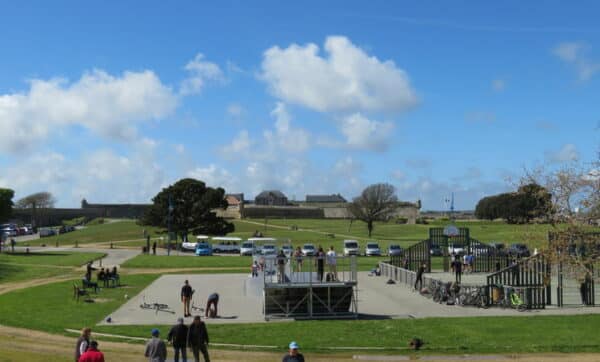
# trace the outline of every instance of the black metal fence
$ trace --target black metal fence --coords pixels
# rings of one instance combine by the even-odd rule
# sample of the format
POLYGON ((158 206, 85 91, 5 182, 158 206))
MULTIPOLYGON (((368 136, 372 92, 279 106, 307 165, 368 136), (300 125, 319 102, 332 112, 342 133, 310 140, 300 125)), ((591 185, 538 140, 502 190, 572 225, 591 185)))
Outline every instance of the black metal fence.
POLYGON ((532 257, 519 260, 504 268, 499 271, 488 276, 487 281, 490 301, 495 302, 498 298, 497 291, 509 288, 516 288, 522 290, 525 294, 523 299, 527 309, 544 309, 547 304, 551 304, 551 287, 550 283, 551 271, 551 264, 541 255, 537 255, 532 257))
POLYGON ((408 270, 417 271, 422 264, 426 264, 425 272, 431 272, 431 253, 430 255, 431 244, 430 240, 424 240, 406 249, 402 255, 398 256, 392 256, 389 263, 397 267, 403 268, 408 270))

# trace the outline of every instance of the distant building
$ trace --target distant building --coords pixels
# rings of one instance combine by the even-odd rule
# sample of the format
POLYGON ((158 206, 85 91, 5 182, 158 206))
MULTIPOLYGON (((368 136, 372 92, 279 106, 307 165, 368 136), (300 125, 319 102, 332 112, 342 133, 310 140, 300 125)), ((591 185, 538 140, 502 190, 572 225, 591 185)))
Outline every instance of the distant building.
POLYGON ((288 200, 286 196, 280 191, 276 190, 268 190, 262 192, 255 197, 255 205, 274 206, 284 206, 288 205, 288 200))
POLYGON ((244 203, 244 194, 242 193, 238 193, 236 194, 227 194, 226 193, 225 198, 228 204, 228 206, 238 206, 244 203))
POLYGON ((330 195, 306 195, 306 203, 347 203, 346 199, 339 194, 334 194, 330 195))

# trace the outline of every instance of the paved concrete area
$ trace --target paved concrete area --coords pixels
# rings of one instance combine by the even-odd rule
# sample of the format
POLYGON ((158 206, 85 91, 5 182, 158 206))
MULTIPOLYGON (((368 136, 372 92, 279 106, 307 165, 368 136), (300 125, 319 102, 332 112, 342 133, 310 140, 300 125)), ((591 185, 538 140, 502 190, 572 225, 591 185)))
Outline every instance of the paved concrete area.
MULTIPOLYGON (((264 321, 262 310, 263 305, 262 294, 262 279, 256 278, 251 278, 246 274, 180 274, 176 275, 165 275, 159 278, 138 295, 134 296, 120 308, 111 314, 112 324, 170 324, 175 322, 178 317, 183 317, 183 306, 180 300, 180 291, 186 278, 195 290, 193 297, 194 305, 204 308, 208 295, 214 292, 218 292, 220 296, 218 308, 220 318, 208 319, 206 323, 237 323, 260 322, 264 321), (147 303, 159 303, 168 304, 174 313, 139 308, 144 301, 144 297, 147 303)), ((192 311, 192 314, 200 314, 200 311, 192 311)), ((191 322, 192 318, 188 317, 185 322, 191 322)))

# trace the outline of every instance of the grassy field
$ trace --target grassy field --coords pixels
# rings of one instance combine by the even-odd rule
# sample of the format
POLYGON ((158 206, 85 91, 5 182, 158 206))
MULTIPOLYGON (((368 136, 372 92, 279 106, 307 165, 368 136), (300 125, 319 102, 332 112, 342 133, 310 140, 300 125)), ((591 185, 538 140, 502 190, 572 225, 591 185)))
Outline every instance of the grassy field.
POLYGON ((106 255, 102 253, 56 253, 30 253, 0 254, 0 283, 15 282, 66 275, 73 273, 73 268, 84 264, 88 261, 97 259, 106 255))
MULTIPOLYGON (((243 272, 249 271, 252 263, 252 257, 248 256, 220 256, 204 257, 174 256, 176 255, 165 256, 139 255, 125 262, 121 267, 132 268, 223 268, 242 268, 243 272)), ((385 260, 385 257, 357 257, 359 271, 369 271, 381 260, 385 260)))

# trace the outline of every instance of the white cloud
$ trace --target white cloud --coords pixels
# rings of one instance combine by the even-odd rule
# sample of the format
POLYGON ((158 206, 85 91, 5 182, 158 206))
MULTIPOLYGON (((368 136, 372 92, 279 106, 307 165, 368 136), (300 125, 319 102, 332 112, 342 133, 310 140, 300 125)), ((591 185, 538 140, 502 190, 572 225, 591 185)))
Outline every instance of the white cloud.
POLYGON ((181 84, 180 91, 181 95, 191 95, 200 93, 205 86, 210 81, 223 82, 225 78, 221 69, 217 64, 204 60, 204 54, 198 53, 194 59, 187 63, 184 69, 189 72, 189 77, 184 80, 181 84))
POLYGON ((230 117, 235 118, 239 118, 243 115, 244 111, 243 107, 240 105, 236 103, 232 103, 227 106, 227 113, 230 117))
POLYGON ((418 101, 415 93, 410 84, 407 74, 390 60, 382 61, 353 44, 348 38, 341 36, 331 36, 326 39, 324 48, 327 55, 324 57, 319 54, 319 47, 312 43, 302 46, 293 44, 283 49, 276 46, 270 48, 264 53, 261 78, 266 81, 274 95, 287 102, 299 104, 321 112, 336 111, 403 111, 415 105, 418 101))
POLYGON ((144 121, 161 119, 171 114, 177 104, 177 98, 169 87, 165 86, 152 71, 132 72, 126 71, 120 76, 113 76, 101 70, 95 70, 83 75, 77 82, 71 83, 64 79, 57 78, 48 80, 35 79, 30 81, 30 89, 26 92, 0 95, 0 149, 9 152, 20 152, 37 144, 49 137, 53 131, 65 127, 78 125, 110 139, 131 140, 137 135, 136 124, 144 121))
POLYGON ((579 42, 564 42, 555 47, 553 51, 554 55, 558 57, 558 58, 574 67, 578 75, 579 81, 586 81, 593 77, 596 73, 600 71, 600 62, 591 60, 587 55, 588 46, 586 44, 579 42))
POLYGON ((211 164, 206 167, 198 167, 188 173, 187 176, 200 180, 206 183, 207 186, 214 187, 220 187, 224 188, 228 192, 238 192, 235 185, 235 181, 230 172, 223 168, 219 167, 214 164, 211 164))
POLYGON ((310 145, 310 136, 308 132, 300 128, 293 128, 291 124, 291 117, 284 103, 278 102, 270 115, 275 118, 274 130, 267 130, 263 133, 266 143, 273 148, 293 153, 301 153, 306 151, 310 145))
POLYGON ((232 159, 238 157, 242 157, 246 155, 252 145, 252 141, 250 139, 249 134, 247 130, 241 130, 231 142, 231 143, 221 148, 220 151, 223 156, 228 159, 232 159))
POLYGON ((181 144, 178 144, 174 145, 175 152, 180 155, 181 155, 185 153, 185 145, 181 144))
POLYGON ((394 126, 392 122, 382 122, 370 120, 359 113, 356 113, 342 119, 340 128, 346 139, 346 145, 352 148, 369 150, 374 151, 385 151, 388 147, 394 126))
POLYGON ((493 90, 497 92, 501 92, 505 90, 506 84, 505 80, 501 79, 495 79, 493 80, 491 85, 493 90))
POLYGON ((550 162, 559 163, 565 162, 574 161, 579 159, 579 154, 577 149, 574 144, 564 144, 560 150, 554 152, 550 151, 546 152, 546 157, 550 162))

